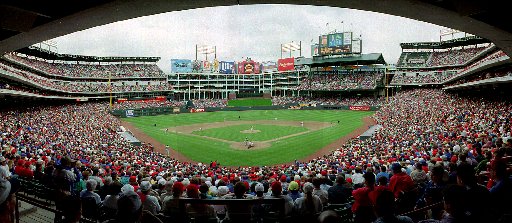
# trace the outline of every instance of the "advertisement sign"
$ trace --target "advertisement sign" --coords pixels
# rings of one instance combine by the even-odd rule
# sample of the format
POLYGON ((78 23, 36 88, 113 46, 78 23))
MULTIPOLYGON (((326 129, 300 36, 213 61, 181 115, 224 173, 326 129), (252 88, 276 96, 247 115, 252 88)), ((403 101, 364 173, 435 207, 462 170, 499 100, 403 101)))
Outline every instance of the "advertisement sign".
POLYGON ((277 63, 273 61, 264 61, 266 62, 262 62, 262 72, 265 73, 269 73, 278 71, 277 63))
POLYGON ((238 62, 238 73, 241 74, 255 74, 260 73, 260 64, 251 60, 249 61, 238 62))
POLYGON ((317 44, 315 44, 311 46, 311 56, 318 56, 319 54, 319 45, 317 44))
POLYGON ((201 62, 202 68, 202 72, 209 73, 213 70, 212 69, 210 61, 203 61, 201 62))
POLYGON ((188 73, 192 72, 192 61, 187 59, 171 59, 171 72, 176 73, 188 73))
POLYGON ((360 111, 368 111, 370 110, 370 106, 349 106, 349 110, 360 111))
POLYGON ((202 72, 202 66, 201 61, 195 60, 192 63, 192 71, 196 73, 202 72))
POLYGON ((328 47, 333 47, 345 45, 344 44, 343 38, 345 36, 341 33, 336 33, 334 34, 329 34, 328 37, 328 47))
POLYGON ((282 59, 279 59, 278 62, 278 71, 286 71, 293 70, 294 68, 294 58, 286 58, 282 59))
POLYGON ((334 47, 324 47, 320 48, 320 55, 324 55, 339 54, 349 53, 351 52, 350 45, 342 45, 344 46, 334 47))
POLYGON ((342 38, 343 36, 342 40, 343 38, 343 44, 341 45, 351 45, 352 43, 352 32, 344 32, 342 38))
POLYGON ((191 109, 190 110, 191 113, 205 112, 205 109, 203 108, 193 108, 191 109))
POLYGON ((134 110, 126 110, 125 113, 126 113, 126 117, 134 117, 134 110))
POLYGON ((212 67, 212 72, 217 73, 219 73, 219 61, 215 58, 211 65, 212 67))
POLYGON ((357 40, 353 40, 352 43, 352 52, 355 53, 361 53, 361 40, 359 39, 355 39, 357 40))
POLYGON ((319 45, 323 46, 327 46, 328 42, 327 39, 327 35, 323 35, 319 36, 319 45))
POLYGON ((235 67, 235 62, 227 61, 221 61, 219 64, 219 73, 228 74, 234 74, 236 70, 235 67))

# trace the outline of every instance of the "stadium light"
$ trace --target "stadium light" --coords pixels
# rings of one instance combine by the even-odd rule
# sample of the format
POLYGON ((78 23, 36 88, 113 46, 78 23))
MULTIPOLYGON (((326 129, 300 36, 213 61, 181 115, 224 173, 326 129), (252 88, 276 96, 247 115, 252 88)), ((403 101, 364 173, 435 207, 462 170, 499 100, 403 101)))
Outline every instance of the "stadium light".
POLYGON ((300 40, 298 44, 292 41, 293 42, 281 44, 281 58, 283 58, 283 52, 290 52, 290 57, 292 56, 292 52, 298 50, 299 52, 299 56, 301 56, 301 42, 300 40))

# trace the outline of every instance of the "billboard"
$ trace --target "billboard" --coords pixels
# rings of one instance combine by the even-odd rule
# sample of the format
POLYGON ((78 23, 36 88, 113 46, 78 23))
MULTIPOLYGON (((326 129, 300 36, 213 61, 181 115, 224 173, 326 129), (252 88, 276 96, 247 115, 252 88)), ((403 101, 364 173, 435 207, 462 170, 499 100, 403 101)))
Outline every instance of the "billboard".
POLYGON ((320 55, 324 55, 339 54, 350 53, 351 51, 350 45, 342 45, 344 46, 334 47, 324 47, 320 48, 320 52, 319 53, 320 55))
POLYGON ((219 64, 219 73, 228 74, 232 74, 236 73, 235 64, 235 62, 227 61, 221 61, 219 64))
POLYGON ((317 44, 313 44, 315 45, 311 45, 311 55, 314 56, 318 56, 319 54, 319 45, 317 44))
POLYGON ((352 43, 352 32, 346 32, 344 33, 343 34, 343 44, 341 45, 351 45, 352 43))
POLYGON ((211 62, 209 61, 203 61, 201 62, 202 68, 202 72, 209 73, 211 73, 212 69, 211 62))
POLYGON ((260 73, 260 64, 251 60, 247 61, 243 61, 238 63, 238 73, 241 74, 255 74, 260 73))
POLYGON ((321 35, 320 37, 319 35, 319 44, 322 46, 327 46, 328 42, 328 38, 327 37, 329 36, 325 35, 321 35))
POLYGON ((336 33, 334 34, 329 34, 327 37, 327 42, 328 42, 327 46, 330 47, 335 47, 344 45, 344 38, 343 40, 344 35, 341 33, 336 33))
POLYGON ((219 73, 219 61, 215 58, 211 65, 212 68, 212 72, 217 73, 219 73))
POLYGON ((202 66, 201 61, 195 60, 192 63, 192 71, 196 73, 202 72, 202 66))
POLYGON ((360 39, 356 39, 352 41, 352 52, 355 53, 360 53, 362 52, 362 48, 361 41, 360 39))
POLYGON ((283 59, 279 59, 277 63, 278 63, 278 71, 286 71, 293 70, 294 68, 294 58, 285 58, 283 59))
POLYGON ((192 61, 187 59, 171 59, 171 72, 176 73, 191 73, 192 71, 192 61))
POLYGON ((262 62, 262 70, 261 68, 262 73, 269 73, 278 71, 278 66, 276 62, 272 61, 264 61, 266 62, 262 62))

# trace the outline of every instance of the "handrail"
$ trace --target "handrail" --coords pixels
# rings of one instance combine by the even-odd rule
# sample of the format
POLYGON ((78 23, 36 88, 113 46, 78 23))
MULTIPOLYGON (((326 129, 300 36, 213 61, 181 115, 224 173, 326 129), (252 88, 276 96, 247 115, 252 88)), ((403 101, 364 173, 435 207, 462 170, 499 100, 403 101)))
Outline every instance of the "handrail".
POLYGON ((418 209, 414 209, 410 211, 402 213, 401 215, 409 216, 409 215, 418 213, 426 211, 443 205, 443 202, 439 202, 432 204, 418 209))
MULTIPOLYGON (((19 213, 19 201, 22 201, 32 205, 38 208, 40 208, 53 213, 55 214, 54 221, 55 222, 60 222, 58 218, 63 216, 63 212, 53 207, 48 206, 47 203, 43 202, 36 198, 33 198, 23 194, 24 193, 17 192, 15 197, 16 199, 15 213, 16 223, 19 223, 20 218, 19 213)), ((96 222, 89 219, 83 218, 81 218, 80 221, 82 223, 96 223, 96 222)))

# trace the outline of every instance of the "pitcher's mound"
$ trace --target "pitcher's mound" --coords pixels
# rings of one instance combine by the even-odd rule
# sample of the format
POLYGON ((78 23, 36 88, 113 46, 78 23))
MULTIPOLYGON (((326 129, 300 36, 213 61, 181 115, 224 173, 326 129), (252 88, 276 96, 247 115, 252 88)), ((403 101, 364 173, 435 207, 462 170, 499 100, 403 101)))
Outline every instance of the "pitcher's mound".
POLYGON ((244 130, 240 132, 246 134, 251 134, 258 133, 261 131, 259 130, 244 130))

